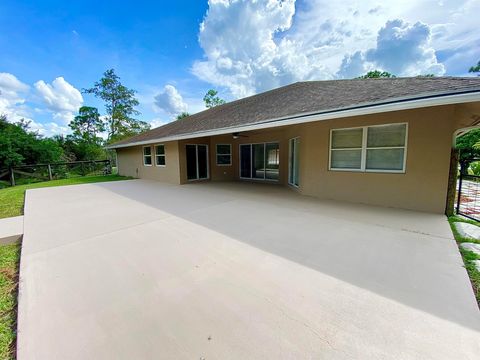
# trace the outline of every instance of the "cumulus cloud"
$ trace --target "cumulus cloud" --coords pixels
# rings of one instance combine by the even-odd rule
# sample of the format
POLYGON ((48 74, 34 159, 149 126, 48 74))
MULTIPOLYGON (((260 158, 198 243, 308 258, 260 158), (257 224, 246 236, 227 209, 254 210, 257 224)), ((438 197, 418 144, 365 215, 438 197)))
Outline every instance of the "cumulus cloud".
POLYGON ((37 122, 33 120, 29 120, 30 122, 29 126, 30 130, 34 131, 43 136, 45 136, 49 137, 55 135, 63 134, 64 135, 70 133, 71 133, 71 129, 67 126, 60 125, 54 122, 43 123, 37 122))
POLYGON ((186 112, 188 107, 184 101, 181 95, 175 87, 171 85, 166 85, 163 90, 154 97, 154 102, 156 107, 162 110, 171 115, 177 115, 183 112, 186 112))
POLYGON ((55 119, 61 119, 66 123, 73 119, 74 115, 82 105, 83 103, 83 98, 79 90, 66 81, 63 77, 58 77, 53 80, 51 84, 46 83, 42 80, 37 81, 34 85, 37 94, 48 110, 51 111, 55 119))
POLYGON ((196 61, 193 65, 192 70, 195 75, 201 79, 218 86, 227 87, 235 97, 240 97, 298 80, 327 76, 324 66, 317 62, 311 61, 314 54, 320 50, 316 48, 305 49, 302 44, 282 36, 291 28, 293 17, 295 13, 295 0, 261 0, 253 2, 245 0, 233 1, 210 0, 208 12, 200 27, 199 42, 205 53, 206 59, 196 61))
POLYGON ((348 78, 364 74, 367 70, 376 69, 384 70, 400 76, 413 76, 427 74, 443 75, 445 71, 444 65, 438 62, 435 51, 431 46, 430 39, 430 29, 428 25, 418 22, 414 24, 410 24, 398 19, 392 21, 388 21, 385 25, 378 33, 376 47, 368 50, 364 52, 358 51, 351 55, 346 55, 343 59, 339 73, 340 77, 348 78))
POLYGON ((0 73, 0 114, 5 114, 11 121, 16 121, 22 118, 28 118, 28 112, 25 104, 26 98, 29 88, 29 86, 20 81, 13 75, 9 73, 0 73))
POLYGON ((202 80, 219 87, 226 87, 234 97, 241 97, 287 84, 295 81, 357 76, 375 67, 379 67, 401 75, 414 75, 425 73, 444 74, 447 70, 444 64, 449 62, 448 58, 439 59, 437 50, 472 48, 478 43, 479 37, 475 17, 468 15, 480 11, 480 2, 469 0, 445 1, 441 3, 432 0, 391 2, 386 6, 377 0, 344 0, 340 8, 336 2, 324 0, 305 0, 301 2, 293 0, 210 0, 208 10, 200 26, 199 42, 205 56, 195 61, 192 67, 192 73, 202 80))
POLYGON ((61 77, 54 80, 51 85, 41 80, 34 84, 35 92, 30 92, 30 86, 19 80, 15 75, 8 73, 0 73, 0 114, 6 114, 9 121, 14 122, 24 119, 30 122, 30 128, 42 135, 49 136, 69 133, 70 130, 67 125, 83 102, 80 92, 62 78, 61 77), (47 113, 47 114, 53 114, 53 119, 50 115, 50 121, 38 121, 38 118, 47 113))

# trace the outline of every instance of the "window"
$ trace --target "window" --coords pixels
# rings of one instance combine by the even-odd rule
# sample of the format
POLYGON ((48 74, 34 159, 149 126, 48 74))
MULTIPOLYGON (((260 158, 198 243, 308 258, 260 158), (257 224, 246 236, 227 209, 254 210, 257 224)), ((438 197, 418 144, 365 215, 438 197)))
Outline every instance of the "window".
POLYGON ((144 166, 152 166, 152 158, 151 147, 149 146, 145 146, 147 147, 143 147, 143 156, 144 166))
POLYGON ((163 144, 161 145, 156 145, 155 148, 155 165, 158 166, 164 166, 166 165, 165 148, 163 144))
POLYGON ((258 144, 240 144, 240 177, 244 178, 266 180, 279 180, 279 143, 260 143, 258 144))
POLYGON ((231 164, 231 145, 229 144, 217 144, 216 147, 216 164, 219 166, 230 166, 231 164))
POLYGON ((344 170, 374 172, 405 172, 407 124, 403 123, 401 124, 394 124, 373 126, 348 129, 336 129, 331 131, 330 152, 330 170, 344 170))

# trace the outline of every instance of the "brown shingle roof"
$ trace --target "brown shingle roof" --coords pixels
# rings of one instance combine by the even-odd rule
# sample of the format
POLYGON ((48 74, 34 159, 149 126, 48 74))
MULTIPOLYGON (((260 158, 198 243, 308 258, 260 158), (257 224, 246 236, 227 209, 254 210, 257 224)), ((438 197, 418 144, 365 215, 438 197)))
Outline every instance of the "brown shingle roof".
POLYGON ((417 77, 413 78, 363 79, 300 82, 234 101, 197 113, 183 119, 175 121, 111 145, 115 147, 119 145, 124 146, 128 144, 187 134, 259 123, 274 119, 288 118, 295 115, 346 109, 366 105, 373 105, 388 102, 393 102, 422 97, 437 96, 466 92, 480 91, 480 78, 440 77, 417 77))

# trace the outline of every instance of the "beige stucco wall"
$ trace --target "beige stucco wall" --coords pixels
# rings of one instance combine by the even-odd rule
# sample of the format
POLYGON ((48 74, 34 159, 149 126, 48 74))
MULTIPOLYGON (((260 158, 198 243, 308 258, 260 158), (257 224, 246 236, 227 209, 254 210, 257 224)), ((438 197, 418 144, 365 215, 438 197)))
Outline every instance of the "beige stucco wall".
POLYGON ((439 213, 444 213, 447 190, 452 139, 455 129, 470 125, 478 118, 475 111, 480 110, 479 103, 468 105, 452 105, 354 117, 316 122, 241 133, 246 136, 235 139, 231 134, 166 143, 167 168, 143 167, 142 147, 118 150, 119 166, 121 174, 176 183, 187 183, 186 167, 185 144, 207 144, 209 153, 209 181, 250 181, 239 179, 239 145, 243 143, 280 142, 280 166, 279 185, 288 185, 288 139, 295 137, 300 137, 300 186, 296 190, 304 194, 320 198, 363 203, 439 213), (331 129, 395 123, 408 122, 406 173, 371 173, 348 171, 332 171, 328 169, 329 157, 329 141, 331 129), (232 166, 216 166, 216 144, 232 144, 232 166))
POLYGON ((288 139, 295 137, 300 137, 300 186, 298 190, 303 194, 321 198, 403 208, 440 213, 444 213, 447 188, 452 134, 453 136, 455 106, 440 107, 355 117, 317 122, 246 133, 246 137, 234 139, 231 135, 212 137, 210 141, 211 147, 211 180, 239 180, 239 144, 261 142, 278 141, 280 145, 280 179, 278 183, 284 185, 288 184, 288 139), (405 173, 380 173, 328 170, 330 129, 408 122, 408 139, 406 167, 405 173), (215 162, 215 147, 217 143, 231 143, 233 152, 233 162, 231 167, 217 166, 215 162))
POLYGON ((155 143, 151 145, 152 151, 152 166, 143 166, 143 146, 138 146, 126 148, 121 148, 116 150, 117 154, 118 171, 120 175, 156 180, 176 184, 180 184, 179 165, 179 159, 178 142, 176 141, 162 143, 165 145, 165 161, 166 165, 163 167, 155 165, 154 148, 155 143))
POLYGON ((311 124, 306 126, 301 136, 301 159, 303 163, 301 167, 301 193, 331 199, 372 204, 440 213, 444 212, 448 181, 453 124, 452 117, 454 108, 450 107, 426 109, 358 117, 311 124), (407 122, 408 126, 406 173, 383 173, 332 171, 328 170, 329 154, 329 135, 331 129, 337 128, 407 122))

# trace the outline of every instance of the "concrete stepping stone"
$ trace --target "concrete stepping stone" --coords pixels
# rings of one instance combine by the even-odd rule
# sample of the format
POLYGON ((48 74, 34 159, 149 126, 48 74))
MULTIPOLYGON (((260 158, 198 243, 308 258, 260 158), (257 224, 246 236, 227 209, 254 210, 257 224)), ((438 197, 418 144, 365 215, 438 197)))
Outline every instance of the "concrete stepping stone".
POLYGON ((19 240, 23 233, 23 216, 18 216, 16 217, 12 217, 8 218, 0 219, 0 244, 2 245, 7 244, 11 244, 19 240))
POLYGON ((478 272, 479 271, 480 273, 480 260, 476 260, 475 259, 474 264, 478 272))
POLYGON ((455 225, 456 229, 461 236, 463 237, 470 238, 478 240, 480 240, 480 227, 469 223, 461 222, 456 222, 455 225))
POLYGON ((462 249, 473 252, 478 255, 480 255, 480 244, 465 242, 466 243, 461 243, 460 246, 462 249))

